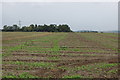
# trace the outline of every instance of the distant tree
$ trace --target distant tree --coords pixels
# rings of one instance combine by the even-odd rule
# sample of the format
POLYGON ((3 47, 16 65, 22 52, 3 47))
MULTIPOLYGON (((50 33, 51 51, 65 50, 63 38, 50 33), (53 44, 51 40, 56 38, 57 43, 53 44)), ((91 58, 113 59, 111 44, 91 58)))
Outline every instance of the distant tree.
POLYGON ((13 33, 14 29, 13 26, 8 26, 8 30, 6 31, 12 31, 13 33))
POLYGON ((58 32, 57 25, 53 24, 50 24, 50 31, 53 32, 58 32))
POLYGON ((4 25, 3 28, 2 32, 3 31, 7 31, 8 29, 7 25, 4 25))
POLYGON ((12 26, 14 31, 19 31, 20 29, 20 27, 15 24, 12 26))
POLYGON ((58 31, 61 32, 71 32, 70 27, 66 24, 62 25, 59 25, 58 27, 58 31))
POLYGON ((43 32, 44 30, 44 26, 42 25, 38 25, 37 32, 43 32))
POLYGON ((28 31, 27 27, 25 26, 23 26, 21 30, 21 31, 26 32, 28 31))
POLYGON ((37 25, 36 23, 33 30, 33 31, 37 31, 38 26, 37 25))
POLYGON ((28 26, 24 26, 21 28, 15 24, 13 26, 9 26, 5 25, 3 26, 3 30, 1 31, 19 31, 30 32, 34 31, 39 32, 71 32, 70 28, 67 24, 59 25, 58 26, 55 24, 45 25, 47 24, 41 25, 34 24, 36 25, 32 24, 28 26))
POLYGON ((33 31, 34 31, 34 24, 31 24, 28 29, 30 32, 33 31))

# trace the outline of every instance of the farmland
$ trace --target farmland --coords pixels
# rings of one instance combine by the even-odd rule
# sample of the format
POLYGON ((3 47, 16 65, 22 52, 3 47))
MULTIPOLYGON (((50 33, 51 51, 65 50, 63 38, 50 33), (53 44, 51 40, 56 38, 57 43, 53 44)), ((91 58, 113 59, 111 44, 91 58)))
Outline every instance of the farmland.
POLYGON ((76 33, 68 32, 70 33, 60 32, 10 32, 2 32, 2 77, 5 78, 116 78, 119 76, 117 75, 118 69, 118 37, 117 33, 76 33))

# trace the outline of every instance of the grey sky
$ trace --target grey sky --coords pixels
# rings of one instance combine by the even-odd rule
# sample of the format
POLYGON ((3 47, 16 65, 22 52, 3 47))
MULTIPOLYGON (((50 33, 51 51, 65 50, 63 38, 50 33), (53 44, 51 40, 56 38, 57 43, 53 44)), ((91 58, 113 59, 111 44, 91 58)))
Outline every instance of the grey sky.
POLYGON ((19 18, 22 22, 22 26, 26 25, 35 24, 52 24, 50 23, 57 24, 68 24, 71 28, 73 30, 101 30, 99 31, 106 30, 117 30, 118 28, 118 7, 117 2, 98 2, 100 3, 92 2, 61 2, 57 3, 53 2, 45 2, 47 3, 39 2, 36 3, 32 2, 21 2, 17 3, 13 2, 7 2, 2 4, 2 25, 7 25, 18 24, 19 18))

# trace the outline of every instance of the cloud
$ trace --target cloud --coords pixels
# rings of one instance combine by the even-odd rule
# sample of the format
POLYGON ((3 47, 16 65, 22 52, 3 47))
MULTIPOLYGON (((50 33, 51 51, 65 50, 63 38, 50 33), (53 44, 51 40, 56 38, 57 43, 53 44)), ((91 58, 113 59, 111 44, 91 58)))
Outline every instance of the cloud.
POLYGON ((119 2, 119 0, 3 0, 3 2, 119 2))

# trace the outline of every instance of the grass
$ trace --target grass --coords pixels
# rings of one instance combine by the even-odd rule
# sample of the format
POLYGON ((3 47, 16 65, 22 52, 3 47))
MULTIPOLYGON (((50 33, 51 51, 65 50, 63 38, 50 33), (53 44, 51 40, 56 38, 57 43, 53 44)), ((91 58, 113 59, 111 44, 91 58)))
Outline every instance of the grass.
POLYGON ((22 74, 18 75, 10 74, 6 76, 1 77, 3 78, 40 78, 36 76, 34 76, 32 75, 27 72, 23 72, 22 74))
POLYGON ((18 61, 12 62, 14 61, 10 61, 5 64, 15 64, 21 66, 26 66, 24 65, 31 67, 52 67, 56 64, 54 63, 42 62, 26 62, 18 61))
POLYGON ((72 78, 76 79, 85 78, 83 76, 77 75, 73 75, 69 76, 65 76, 62 78, 72 78))
MULTIPOLYGON (((52 60, 57 60, 59 61, 54 63, 52 62, 36 62, 8 61, 3 61, 3 67, 5 67, 7 65, 14 65, 18 67, 15 67, 16 71, 22 70, 26 70, 30 72, 30 73, 23 73, 19 75, 17 75, 13 74, 15 72, 10 70, 7 70, 8 69, 7 68, 3 71, 6 78, 12 77, 15 78, 24 78, 37 77, 30 74, 32 69, 33 72, 34 70, 34 68, 42 68, 40 69, 46 68, 44 69, 49 68, 49 70, 53 70, 43 73, 38 73, 40 75, 46 75, 46 77, 56 77, 58 76, 53 75, 58 73, 59 75, 63 74, 56 71, 64 71, 65 69, 65 75, 61 77, 66 78, 81 78, 89 76, 92 77, 94 77, 90 75, 84 74, 86 76, 82 76, 79 72, 79 71, 83 72, 81 71, 87 72, 93 74, 102 75, 102 71, 103 73, 105 71, 111 75, 116 73, 117 71, 116 72, 117 69, 106 71, 106 70, 117 66, 117 63, 103 63, 105 62, 98 63, 88 64, 80 66, 82 64, 79 62, 69 62, 70 59, 76 60, 77 59, 81 60, 83 59, 88 60, 93 58, 102 60, 101 59, 103 58, 99 56, 102 56, 108 58, 114 56, 112 57, 116 57, 115 51, 111 51, 114 50, 118 51, 117 50, 117 40, 112 38, 106 39, 105 35, 106 36, 111 36, 116 37, 116 34, 106 34, 102 33, 103 35, 104 36, 99 36, 99 33, 96 34, 92 33, 40 33, 34 32, 24 33, 18 32, 20 33, 14 32, 8 33, 10 32, 4 33, 3 31, 3 44, 6 45, 2 47, 3 51, 4 51, 2 55, 3 59, 12 59, 12 53, 17 54, 17 53, 20 54, 20 53, 25 54, 23 53, 30 54, 48 54, 44 56, 41 55, 43 59, 52 60), (69 57, 61 57, 58 55, 69 55, 69 57), (89 54, 85 52, 95 52, 95 54, 89 54), (73 53, 76 52, 84 52, 84 54, 78 53, 73 53), (48 55, 55 55, 55 57, 53 57, 47 56, 48 55), (7 73, 8 72, 12 73, 12 74, 7 75, 7 73), (105 55, 99 54, 101 53, 105 53, 105 55), (67 60, 65 63, 64 60, 62 59, 68 60, 68 63, 67 60), (58 65, 62 63, 64 64, 62 65, 58 65), (106 50, 109 49, 110 49, 110 51, 106 50), (93 46, 92 48, 90 47, 93 46)), ((30 59, 37 59, 35 58, 39 59, 39 56, 33 56, 29 55, 31 57, 35 57, 30 59)), ((20 60, 22 56, 21 55, 17 55, 18 56, 14 58, 17 60, 20 56, 20 60)), ((22 59, 29 59, 27 55, 26 55, 22 57, 24 58, 22 59)), ((35 71, 35 72, 37 75, 37 71, 35 71)))
MULTIPOLYGON (((98 46, 103 46, 107 48, 113 48, 113 47, 117 48, 118 43, 116 42, 117 43, 113 42, 113 40, 117 40, 118 39, 107 38, 107 40, 105 36, 104 35, 106 34, 104 33, 105 34, 101 36, 99 35, 102 33, 96 33, 98 34, 90 33, 92 34, 88 33, 84 34, 84 33, 80 35, 88 40, 93 41, 94 41, 95 44, 96 42, 98 46)), ((111 33, 108 33, 109 36, 111 33)), ((114 33, 114 35, 115 35, 115 34, 114 33)), ((116 35, 117 35, 117 34, 116 33, 116 35)))
POLYGON ((71 68, 63 66, 61 66, 56 68, 66 70, 71 69, 71 68))
POLYGON ((7 51, 1 54, 3 56, 1 57, 6 57, 11 55, 11 51, 7 51))
POLYGON ((69 47, 65 46, 62 46, 61 45, 60 50, 65 50, 69 47))
POLYGON ((60 49, 60 48, 59 44, 58 44, 60 40, 65 38, 66 35, 64 35, 60 37, 58 36, 56 36, 60 38, 54 40, 53 43, 53 48, 51 48, 51 51, 59 51, 60 49))
POLYGON ((116 69, 114 69, 109 71, 106 73, 115 74, 119 71, 116 69))
POLYGON ((84 66, 74 68, 74 70, 84 70, 91 71, 93 69, 97 70, 100 69, 111 68, 109 67, 117 66, 119 64, 117 63, 110 63, 112 64, 106 63, 95 63, 97 64, 89 65, 82 65, 84 66))
POLYGON ((81 72, 93 74, 96 73, 97 74, 106 72, 104 73, 109 74, 116 74, 118 70, 116 69, 111 70, 107 71, 105 71, 106 69, 114 67, 118 65, 118 63, 110 63, 112 64, 106 63, 95 63, 97 64, 87 65, 83 65, 80 67, 77 66, 73 68, 74 67, 68 67, 62 66, 58 68, 63 69, 64 69, 70 72, 68 73, 72 76, 64 76, 64 78, 92 78, 92 77, 90 74, 88 77, 88 75, 84 77, 84 76, 75 75, 75 76, 73 75, 77 73, 75 72, 83 71, 81 72))
POLYGON ((48 57, 49 60, 59 60, 61 58, 57 57, 48 57))

